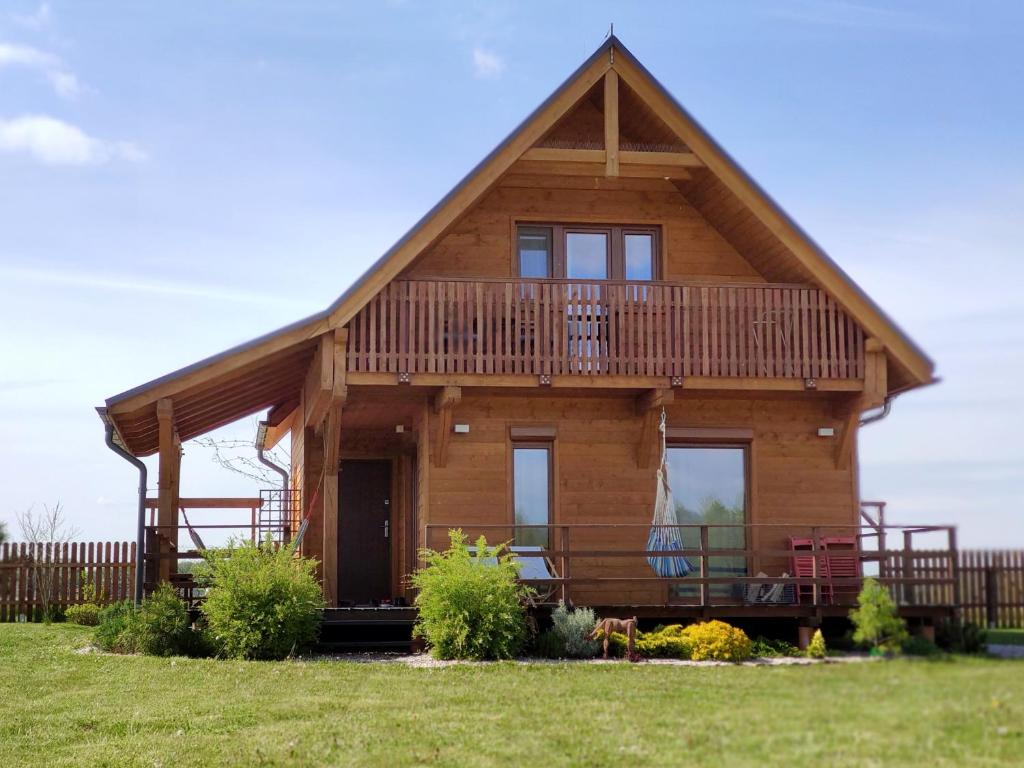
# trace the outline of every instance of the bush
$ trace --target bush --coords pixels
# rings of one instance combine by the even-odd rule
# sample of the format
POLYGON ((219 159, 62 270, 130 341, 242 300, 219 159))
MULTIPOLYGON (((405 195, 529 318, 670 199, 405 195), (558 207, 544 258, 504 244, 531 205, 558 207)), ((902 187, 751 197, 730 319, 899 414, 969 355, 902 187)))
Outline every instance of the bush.
MULTIPOLYGON (((684 634, 685 628, 678 624, 674 625, 656 627, 653 631, 645 633, 639 633, 636 642, 636 652, 646 658, 658 658, 691 659, 691 643, 684 634)), ((622 650, 624 655, 627 649, 627 640, 626 636, 621 636, 622 650)))
POLYGON ((903 643, 901 649, 904 654, 912 656, 933 657, 942 655, 941 649, 932 641, 920 635, 909 636, 903 643))
POLYGON ((691 651, 691 658, 695 660, 742 661, 751 658, 752 643, 743 631, 724 622, 715 620, 687 626, 682 633, 682 637, 690 643, 691 651))
POLYGON ((134 633, 137 651, 147 655, 162 656, 187 655, 192 645, 190 636, 194 633, 190 625, 188 610, 172 586, 166 582, 162 582, 152 594, 143 600, 128 628, 134 633))
POLYGON ((752 641, 751 654, 753 658, 767 658, 796 657, 802 655, 798 647, 783 640, 778 640, 759 636, 752 641))
POLYGON ((972 622, 961 623, 951 620, 936 625, 936 641, 939 647, 951 652, 969 654, 985 654, 987 647, 988 633, 986 629, 972 622))
POLYGON ((561 637, 555 633, 552 628, 540 633, 535 637, 531 647, 531 655, 539 658, 552 659, 561 659, 566 657, 566 648, 565 643, 561 637))
POLYGON ((315 640, 322 620, 321 612, 325 604, 315 571, 317 563, 311 559, 295 557, 290 547, 276 547, 269 538, 260 544, 247 542, 205 552, 206 560, 196 571, 197 578, 208 590, 201 609, 207 625, 207 637, 217 654, 230 658, 281 659, 315 640))
POLYGON ((590 639, 596 625, 597 619, 593 609, 584 607, 569 610, 561 600, 552 613, 553 631, 556 636, 562 642, 565 655, 571 658, 591 658, 596 656, 601 646, 601 641, 590 639))
POLYGON ((816 629, 808 646, 806 653, 809 658, 820 659, 824 659, 827 654, 827 647, 822 633, 820 629, 816 629))
POLYGON ((853 640, 858 644, 886 653, 897 653, 908 636, 905 623, 898 615, 896 608, 886 588, 879 584, 875 579, 866 578, 857 600, 859 606, 852 610, 849 616, 854 626, 853 640))
POLYGON ((753 656, 758 656, 760 651, 766 658, 779 657, 798 657, 802 655, 802 652, 797 645, 784 640, 768 639, 761 637, 759 646, 753 642, 752 653, 753 656))
POLYGON ((65 617, 69 622, 80 625, 89 626, 97 626, 99 622, 99 615, 102 609, 99 604, 88 602, 69 606, 65 611, 65 617))
POLYGON ((415 602, 420 614, 413 634, 426 640, 435 656, 444 659, 506 659, 518 655, 524 647, 528 633, 524 602, 534 591, 517 581, 519 567, 514 557, 505 552, 503 546, 489 547, 481 536, 473 553, 469 549, 466 536, 458 529, 449 532, 451 546, 446 552, 420 551, 427 565, 413 574, 410 580, 418 592, 415 602))
POLYGON ((94 639, 94 644, 104 651, 123 653, 132 653, 136 651, 134 640, 129 630, 129 625, 133 623, 135 616, 135 608, 131 600, 127 600, 112 604, 100 610, 98 617, 98 624, 94 639))

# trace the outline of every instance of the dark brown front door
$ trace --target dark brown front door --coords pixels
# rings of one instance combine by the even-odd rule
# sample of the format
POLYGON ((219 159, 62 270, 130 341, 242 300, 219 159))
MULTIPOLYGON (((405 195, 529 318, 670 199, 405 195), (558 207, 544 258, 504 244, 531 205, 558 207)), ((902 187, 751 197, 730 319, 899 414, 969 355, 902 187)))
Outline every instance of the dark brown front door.
POLYGON ((390 529, 391 462, 387 461, 346 460, 341 462, 339 486, 338 565, 338 598, 341 603, 369 604, 391 596, 390 573, 390 529))

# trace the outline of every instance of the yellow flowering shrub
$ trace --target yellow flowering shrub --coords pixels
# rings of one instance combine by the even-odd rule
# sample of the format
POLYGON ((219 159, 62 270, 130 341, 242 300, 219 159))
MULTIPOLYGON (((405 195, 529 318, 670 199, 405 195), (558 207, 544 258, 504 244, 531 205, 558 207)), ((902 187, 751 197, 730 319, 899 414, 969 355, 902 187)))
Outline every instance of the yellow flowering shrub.
POLYGON ((711 660, 737 662, 750 659, 753 645, 745 632, 722 621, 714 620, 690 625, 683 629, 680 636, 690 646, 690 657, 694 660, 711 660))

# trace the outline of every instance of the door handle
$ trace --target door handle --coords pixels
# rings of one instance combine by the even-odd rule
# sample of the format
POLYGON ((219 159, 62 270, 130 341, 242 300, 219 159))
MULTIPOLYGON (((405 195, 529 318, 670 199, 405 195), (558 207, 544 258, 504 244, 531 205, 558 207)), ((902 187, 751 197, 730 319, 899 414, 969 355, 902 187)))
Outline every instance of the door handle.
POLYGON ((383 523, 384 537, 385 539, 389 538, 390 521, 386 519, 383 523))

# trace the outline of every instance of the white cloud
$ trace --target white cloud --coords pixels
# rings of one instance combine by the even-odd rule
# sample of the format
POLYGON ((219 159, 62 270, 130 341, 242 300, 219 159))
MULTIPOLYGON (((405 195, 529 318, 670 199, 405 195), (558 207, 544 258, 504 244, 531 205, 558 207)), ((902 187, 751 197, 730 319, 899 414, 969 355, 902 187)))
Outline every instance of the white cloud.
POLYGON ((44 2, 37 8, 35 12, 27 14, 13 14, 13 19, 20 25, 27 28, 35 30, 40 30, 49 26, 52 20, 52 13, 49 3, 44 2))
POLYGON ((0 119, 0 152, 27 154, 45 165, 98 165, 117 159, 133 162, 140 162, 146 159, 145 153, 133 143, 120 141, 106 141, 92 137, 73 125, 51 117, 39 115, 27 115, 8 120, 0 119))
POLYGON ((80 95, 81 87, 76 76, 66 68, 58 58, 46 52, 30 46, 5 43, 0 43, 0 69, 12 66, 20 66, 40 72, 49 82, 54 91, 63 98, 72 99, 80 95))
POLYGON ((472 54, 473 60, 474 75, 478 78, 491 78, 499 76, 504 70, 505 66, 504 60, 497 54, 477 46, 473 50, 472 54))

